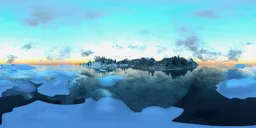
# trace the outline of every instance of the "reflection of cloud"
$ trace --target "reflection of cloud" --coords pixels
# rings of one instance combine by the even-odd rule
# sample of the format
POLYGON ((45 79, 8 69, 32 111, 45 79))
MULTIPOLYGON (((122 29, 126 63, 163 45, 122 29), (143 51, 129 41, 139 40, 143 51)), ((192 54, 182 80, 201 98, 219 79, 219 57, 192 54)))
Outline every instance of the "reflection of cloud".
POLYGON ((231 50, 233 49, 229 50, 227 56, 228 60, 230 60, 237 61, 240 57, 242 53, 242 51, 240 50, 231 50))
POLYGON ((88 51, 84 51, 80 54, 84 57, 85 57, 89 56, 95 52, 90 51, 92 50, 86 50, 88 51))
POLYGON ((20 48, 24 50, 28 50, 32 49, 32 44, 30 43, 26 44, 25 44, 20 48))
POLYGON ((13 63, 18 57, 13 55, 9 55, 8 54, 6 63, 13 63))
POLYGON ((212 10, 200 10, 202 11, 198 11, 193 14, 199 17, 208 18, 216 19, 220 17, 218 16, 217 16, 215 12, 212 10))

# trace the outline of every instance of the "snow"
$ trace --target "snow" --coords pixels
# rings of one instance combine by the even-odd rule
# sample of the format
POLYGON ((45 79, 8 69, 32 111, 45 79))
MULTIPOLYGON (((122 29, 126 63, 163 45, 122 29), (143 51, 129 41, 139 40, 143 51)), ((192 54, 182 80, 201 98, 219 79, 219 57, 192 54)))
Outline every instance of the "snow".
MULTIPOLYGON (((223 128, 219 126, 208 126, 189 124, 178 123, 171 121, 180 115, 183 111, 182 109, 174 107, 170 107, 165 109, 158 107, 150 107, 146 108, 141 112, 136 113, 130 110, 122 101, 110 98, 103 98, 96 102, 91 99, 87 99, 85 103, 76 105, 58 105, 46 103, 41 101, 37 101, 25 106, 20 107, 16 108, 11 112, 3 114, 3 118, 1 128, 54 128, 58 127, 63 128, 86 128, 84 127, 93 128, 156 128, 219 128, 223 128)), ((256 126, 243 126, 242 128, 253 128, 256 126)), ((236 127, 226 127, 229 128, 238 128, 236 127)))
POLYGON ((38 88, 38 92, 45 95, 49 96, 62 95, 69 95, 70 91, 67 86, 68 86, 69 82, 70 82, 74 79, 78 77, 79 77, 80 74, 73 72, 58 71, 55 71, 51 72, 44 72, 38 73, 32 78, 31 82, 38 84, 41 83, 43 84, 39 87, 38 88))
POLYGON ((8 89, 10 89, 18 85, 8 80, 0 80, 0 97, 1 97, 3 92, 4 92, 8 89))
POLYGON ((218 92, 222 95, 230 99, 235 98, 243 99, 250 98, 256 98, 256 72, 255 68, 251 67, 246 67, 242 69, 231 69, 226 72, 225 76, 225 80, 216 85, 217 89, 218 92))
MULTIPOLYGON (((9 93, 12 94, 17 94, 35 92, 37 88, 35 88, 37 87, 29 82, 31 82, 35 84, 43 84, 39 87, 38 88, 38 92, 45 95, 49 96, 62 95, 69 95, 70 91, 68 87, 69 82, 76 78, 81 76, 81 74, 77 72, 71 71, 64 71, 63 66, 54 67, 53 69, 49 69, 52 67, 47 67, 47 69, 36 69, 32 66, 26 65, 19 65, 14 64, 10 65, 2 65, 3 67, 1 70, 0 80, 3 79, 9 80, 11 82, 15 83, 17 86, 9 93), (31 69, 35 69, 35 70, 31 70, 31 69)), ((72 68, 71 66, 67 65, 65 65, 65 70, 68 70, 72 68)))
POLYGON ((37 89, 35 85, 34 85, 28 81, 19 81, 14 83, 18 84, 17 85, 14 89, 13 87, 13 91, 18 92, 20 94, 30 93, 38 91, 35 89, 37 89))
POLYGON ((118 82, 123 82, 124 81, 124 77, 122 76, 112 75, 110 76, 106 76, 102 78, 99 79, 99 83, 103 86, 113 86, 114 85, 118 82))
POLYGON ((220 83, 217 86, 217 91, 224 96, 230 99, 234 98, 245 99, 250 97, 255 98, 256 98, 256 79, 252 78, 253 77, 249 77, 247 78, 235 79, 224 81, 220 83))

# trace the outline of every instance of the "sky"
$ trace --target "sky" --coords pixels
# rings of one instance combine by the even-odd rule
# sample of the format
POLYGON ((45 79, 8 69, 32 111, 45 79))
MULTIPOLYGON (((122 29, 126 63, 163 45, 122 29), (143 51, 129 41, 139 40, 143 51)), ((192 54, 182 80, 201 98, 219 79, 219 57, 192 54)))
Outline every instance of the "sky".
POLYGON ((143 57, 154 57, 157 61, 165 57, 180 56, 187 58, 192 58, 198 62, 203 63, 256 63, 256 54, 254 54, 256 47, 256 15, 255 0, 154 0, 55 0, 46 0, 42 1, 32 0, 0 0, 0 63, 45 63, 49 64, 54 63, 75 63, 86 62, 93 59, 96 56, 103 56, 119 60, 127 58, 131 59, 143 57))

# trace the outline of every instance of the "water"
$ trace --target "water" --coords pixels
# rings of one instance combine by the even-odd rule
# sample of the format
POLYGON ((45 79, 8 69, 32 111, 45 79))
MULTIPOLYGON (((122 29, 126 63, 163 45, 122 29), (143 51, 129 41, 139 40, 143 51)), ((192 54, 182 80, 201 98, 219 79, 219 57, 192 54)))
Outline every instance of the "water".
MULTIPOLYGON (((166 72, 157 71, 153 72, 144 71, 131 69, 132 68, 122 69, 118 69, 111 71, 102 73, 97 71, 79 66, 37 66, 37 69, 32 72, 36 73, 48 70, 55 71, 70 71, 85 74, 89 79, 82 80, 80 85, 70 89, 70 95, 58 95, 51 97, 33 92, 33 97, 28 99, 27 99, 21 94, 14 96, 0 97, 0 106, 7 106, 5 107, 0 107, 1 115, 12 110, 13 108, 28 104, 36 100, 42 100, 46 102, 57 104, 74 104, 83 102, 87 98, 91 97, 93 91, 97 89, 105 89, 116 95, 120 100, 124 101, 131 110, 138 112, 144 108, 150 106, 160 106, 165 108, 174 105, 185 109, 185 115, 176 121, 180 122, 197 123, 201 124, 220 125, 226 125, 218 122, 214 122, 209 119, 209 122, 205 122, 201 120, 193 122, 194 116, 188 117, 190 113, 186 113, 186 109, 184 105, 191 105, 193 109, 195 103, 199 104, 200 100, 204 102, 206 98, 209 101, 217 97, 220 97, 226 100, 228 99, 216 92, 216 85, 225 79, 225 72, 232 67, 206 67, 200 66, 193 70, 174 71, 166 72), (110 76, 113 75, 122 76, 125 78, 123 82, 119 82, 112 86, 103 86, 100 84, 98 79, 106 76, 110 76), (194 90, 198 91, 198 94, 193 93, 194 90), (196 85, 197 89, 194 89, 196 85), (202 96, 198 95, 202 93, 202 96)), ((212 112, 208 112, 208 116, 211 116, 212 112)), ((226 120, 226 124, 228 124, 230 120, 226 120)), ((200 118, 200 114, 196 116, 200 118)), ((204 118, 207 116, 201 116, 204 118)), ((246 122, 242 123, 246 125, 246 122)))

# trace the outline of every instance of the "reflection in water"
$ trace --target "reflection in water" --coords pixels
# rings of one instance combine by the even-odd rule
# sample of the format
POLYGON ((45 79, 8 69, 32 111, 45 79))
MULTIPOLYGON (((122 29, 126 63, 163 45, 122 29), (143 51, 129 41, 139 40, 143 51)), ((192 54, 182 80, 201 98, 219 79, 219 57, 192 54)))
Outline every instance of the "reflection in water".
POLYGON ((190 69, 188 70, 179 70, 167 71, 163 71, 166 75, 170 76, 170 74, 172 78, 175 79, 181 77, 179 76, 183 76, 189 71, 191 72, 195 69, 190 69))
MULTIPOLYGON (((118 71, 118 70, 125 71, 123 72, 131 70, 140 71, 144 71, 146 73, 147 71, 149 75, 154 76, 155 72, 162 72, 166 74, 167 76, 171 76, 171 78, 175 79, 181 77, 179 76, 184 76, 186 73, 190 71, 191 72, 195 69, 191 69, 177 70, 161 71, 150 71, 137 69, 127 68, 119 68, 117 69, 116 69, 105 71, 96 70, 97 72, 101 74, 106 75, 112 72, 114 72, 114 73, 118 71)), ((91 68, 90 70, 92 70, 91 68)))

